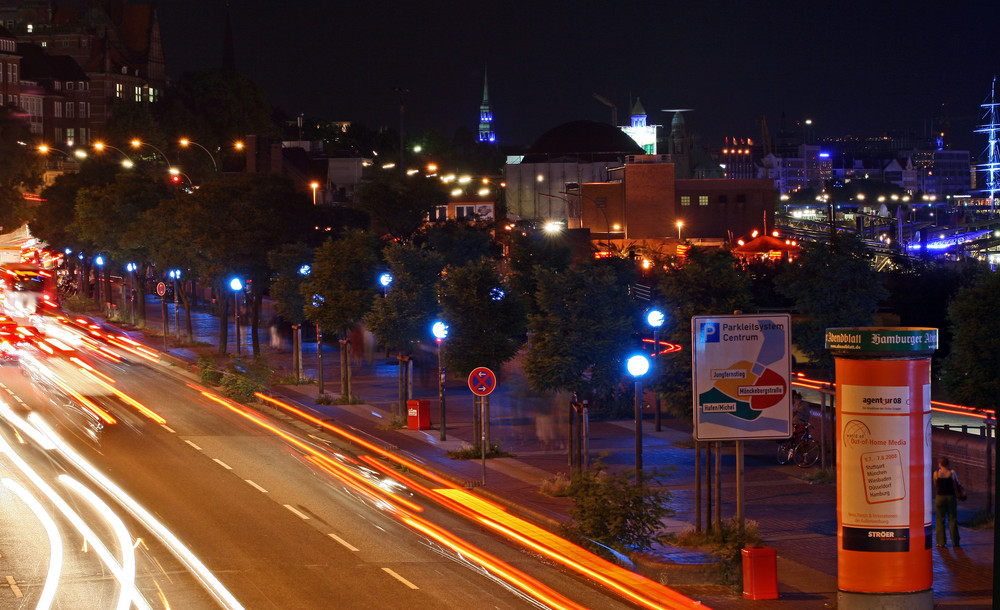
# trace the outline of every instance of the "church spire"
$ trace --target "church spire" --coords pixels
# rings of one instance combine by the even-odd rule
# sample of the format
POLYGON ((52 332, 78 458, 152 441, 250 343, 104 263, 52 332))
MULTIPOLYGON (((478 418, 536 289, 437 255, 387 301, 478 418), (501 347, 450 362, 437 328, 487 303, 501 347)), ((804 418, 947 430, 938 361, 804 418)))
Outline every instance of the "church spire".
POLYGON ((493 120, 492 109, 489 99, 488 90, 488 83, 486 69, 484 65, 484 81, 483 98, 480 106, 479 141, 482 142, 492 143, 496 141, 496 137, 492 124, 493 120))

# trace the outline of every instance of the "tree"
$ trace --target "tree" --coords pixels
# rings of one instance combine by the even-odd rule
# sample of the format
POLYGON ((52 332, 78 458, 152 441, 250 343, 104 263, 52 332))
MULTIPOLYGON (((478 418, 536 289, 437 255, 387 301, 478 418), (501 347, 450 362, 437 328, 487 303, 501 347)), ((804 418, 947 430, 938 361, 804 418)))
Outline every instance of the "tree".
POLYGON ((408 240, 417 232, 437 206, 447 204, 447 195, 443 189, 441 181, 436 178, 427 178, 418 174, 411 176, 401 177, 396 169, 380 171, 360 188, 358 209, 367 213, 371 217, 373 228, 380 234, 387 234, 395 239, 408 240))
POLYGON ((399 378, 399 402, 394 407, 394 417, 400 417, 408 399, 406 377, 408 373, 414 344, 427 338, 432 319, 438 313, 437 282, 443 266, 440 255, 410 243, 404 244, 392 242, 384 250, 386 265, 393 279, 383 298, 376 298, 373 309, 364 317, 366 325, 386 348, 398 350, 399 378))
POLYGON ((943 378, 952 400, 980 409, 997 410, 1000 406, 1000 377, 996 374, 1000 367, 1000 275, 984 267, 972 284, 960 289, 948 309, 948 317, 952 334, 951 352, 946 361, 943 378))
MULTIPOLYGON (((178 197, 179 204, 167 205, 148 215, 141 236, 149 243, 156 243, 156 252, 170 260, 171 267, 183 262, 200 278, 213 284, 218 294, 232 296, 227 281, 234 276, 243 279, 250 305, 253 354, 259 355, 259 320, 262 298, 270 280, 269 252, 287 243, 293 243, 311 232, 313 207, 307 194, 296 189, 290 179, 282 175, 266 173, 230 175, 203 184, 194 193, 178 197)), ((222 298, 219 353, 226 353, 228 336, 227 308, 229 299, 222 298)))
POLYGON ((443 266, 441 257, 434 252, 409 244, 392 243, 383 250, 388 271, 392 276, 392 283, 383 298, 375 300, 374 306, 365 318, 366 326, 386 348, 409 353, 413 345, 427 337, 430 324, 438 309, 438 303, 436 285, 443 266))
POLYGON ((305 309, 306 317, 325 331, 338 333, 341 338, 341 390, 344 400, 351 400, 349 344, 347 340, 348 331, 361 321, 372 307, 376 293, 375 271, 379 258, 380 245, 378 239, 369 233, 351 229, 345 232, 340 239, 329 239, 315 251, 312 270, 302 289, 307 304, 305 309))
POLYGON ((479 223, 471 223, 467 221, 448 220, 443 222, 438 222, 428 225, 425 232, 427 246, 442 258, 445 266, 458 266, 484 257, 495 258, 500 254, 498 245, 491 240, 492 223, 483 222, 479 223))
POLYGON ((481 366, 496 369, 515 356, 523 342, 526 323, 526 308, 517 294, 510 294, 499 273, 495 261, 483 258, 458 267, 450 269, 441 281, 439 293, 443 319, 449 328, 444 360, 449 369, 464 375, 481 366))
POLYGON ((692 248, 684 258, 673 257, 657 265, 659 277, 657 284, 658 293, 662 295, 664 309, 667 314, 660 336, 683 347, 674 354, 658 356, 653 387, 664 396, 667 410, 681 416, 688 416, 691 412, 691 317, 698 315, 729 315, 735 311, 749 309, 752 303, 749 277, 738 268, 734 257, 729 250, 692 248))
POLYGON ((540 268, 536 270, 538 312, 528 316, 531 340, 524 364, 524 372, 532 387, 538 390, 565 390, 593 396, 597 407, 606 406, 623 375, 624 358, 633 341, 637 320, 637 309, 628 291, 635 273, 631 264, 604 259, 578 265, 563 271, 540 268))
MULTIPOLYGON (((34 140, 27 121, 20 118, 7 108, 0 108, 0 228, 7 232, 15 230, 32 217, 34 205, 23 195, 41 185, 45 156, 25 144, 34 140)), ((61 154, 53 151, 53 155, 61 154)))
POLYGON ((536 298, 538 291, 537 273, 541 270, 560 272, 569 268, 572 261, 572 251, 561 232, 554 235, 544 231, 516 227, 507 233, 506 241, 509 251, 506 261, 508 266, 511 290, 521 296, 529 306, 530 313, 538 313, 536 298))
POLYGON ((825 347, 825 333, 827 328, 865 326, 872 325, 879 304, 888 294, 872 264, 873 254, 855 233, 833 233, 831 240, 825 243, 814 242, 805 244, 797 263, 788 267, 779 282, 779 291, 793 299, 801 319, 793 325, 793 341, 811 361, 825 368, 832 367, 832 359, 825 347))
MULTIPOLYGON (((164 184, 137 173, 124 172, 116 174, 114 182, 80 189, 77 194, 74 220, 68 228, 81 241, 93 244, 98 250, 106 252, 115 261, 122 264, 131 263, 137 265, 130 273, 130 283, 136 295, 135 304, 138 308, 138 316, 141 321, 145 319, 144 279, 146 266, 152 262, 148 242, 131 236, 130 229, 139 222, 145 212, 156 207, 168 194, 164 184)), ((110 273, 111 260, 105 266, 106 273, 110 273)))

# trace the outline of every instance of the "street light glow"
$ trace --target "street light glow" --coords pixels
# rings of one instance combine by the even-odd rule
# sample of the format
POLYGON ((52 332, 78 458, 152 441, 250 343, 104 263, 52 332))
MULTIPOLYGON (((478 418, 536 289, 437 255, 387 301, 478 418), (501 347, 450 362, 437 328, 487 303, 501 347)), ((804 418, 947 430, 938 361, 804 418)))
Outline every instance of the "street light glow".
POLYGON ((233 291, 237 291, 242 290, 243 286, 242 281, 238 278, 233 278, 230 282, 230 286, 233 291))
POLYGON ((665 320, 665 313, 658 309, 651 309, 647 314, 647 322, 650 326, 654 328, 658 328, 664 324, 665 320))
POLYGON ((646 374, 650 368, 650 364, 648 358, 640 353, 629 358, 626 363, 629 374, 635 377, 640 377, 646 374))
POLYGON ((435 321, 431 328, 432 335, 440 341, 446 338, 448 334, 449 328, 447 324, 441 321, 435 321))
POLYGON ((386 272, 381 274, 378 279, 380 285, 386 288, 392 283, 393 277, 390 273, 386 272))

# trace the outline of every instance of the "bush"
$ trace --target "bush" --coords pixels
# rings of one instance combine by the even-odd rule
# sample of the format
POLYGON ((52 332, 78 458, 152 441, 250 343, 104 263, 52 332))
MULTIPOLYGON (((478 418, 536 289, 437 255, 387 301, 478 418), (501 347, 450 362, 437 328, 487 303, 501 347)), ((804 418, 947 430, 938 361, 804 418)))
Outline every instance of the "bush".
POLYGON ((661 474, 654 471, 635 483, 635 469, 626 469, 616 473, 609 471, 602 461, 598 460, 592 469, 581 473, 570 485, 568 492, 574 502, 569 512, 573 522, 568 528, 568 532, 586 540, 592 540, 623 553, 649 549, 657 539, 662 518, 673 515, 673 510, 666 506, 671 496, 665 490, 652 490, 649 483, 661 474))
POLYGON ((239 361, 232 361, 220 380, 220 385, 224 390, 224 394, 229 398, 244 403, 255 401, 254 393, 263 391, 268 388, 268 383, 273 373, 263 360, 245 366, 239 361))
POLYGON ((62 306, 68 311, 72 313, 85 313, 95 311, 99 309, 97 303, 91 299, 81 295, 73 295, 63 301, 62 306))
POLYGON ((199 357, 197 366, 200 370, 200 381, 204 384, 212 386, 219 386, 223 377, 223 373, 216 366, 214 361, 208 356, 203 355, 199 357))
MULTIPOLYGON (((469 445, 465 445, 460 449, 447 452, 447 456, 452 459, 463 460, 482 459, 482 449, 469 445)), ((513 454, 502 450, 498 443, 490 443, 486 453, 486 458, 516 457, 513 454)))
POLYGON ((759 545, 761 541, 757 522, 746 519, 742 533, 736 518, 721 521, 719 528, 698 532, 690 528, 674 539, 675 543, 681 546, 696 547, 712 546, 710 554, 720 560, 719 567, 721 581, 742 587, 742 549, 759 545))
POLYGON ((539 490, 545 494, 554 497, 565 497, 569 495, 571 482, 568 476, 563 473, 558 473, 553 477, 543 480, 539 490))

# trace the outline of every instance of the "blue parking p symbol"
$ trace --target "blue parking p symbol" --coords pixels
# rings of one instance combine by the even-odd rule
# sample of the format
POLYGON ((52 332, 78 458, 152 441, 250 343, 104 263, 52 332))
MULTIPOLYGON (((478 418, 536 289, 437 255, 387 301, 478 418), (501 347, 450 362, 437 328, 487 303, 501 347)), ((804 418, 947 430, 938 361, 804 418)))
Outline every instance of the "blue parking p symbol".
POLYGON ((720 341, 719 334, 719 322, 704 322, 700 324, 699 335, 700 343, 712 343, 720 341))

